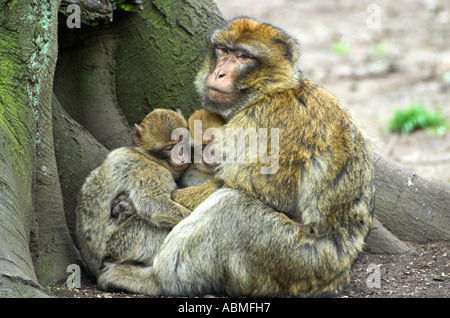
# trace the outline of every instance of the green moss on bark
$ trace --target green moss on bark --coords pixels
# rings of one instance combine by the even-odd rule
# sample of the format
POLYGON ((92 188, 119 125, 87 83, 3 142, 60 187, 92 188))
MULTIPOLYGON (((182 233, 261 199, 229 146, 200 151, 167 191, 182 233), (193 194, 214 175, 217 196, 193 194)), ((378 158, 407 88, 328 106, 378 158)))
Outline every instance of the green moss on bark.
MULTIPOLYGON (((56 0, 44 1, 32 0, 27 2, 19 1, 9 1, 1 4, 0 27, 0 143, 2 150, 0 157, 0 207, 1 213, 0 232, 0 254, 0 276, 14 279, 10 281, 12 287, 20 288, 25 283, 27 293, 33 294, 38 285, 33 262, 52 251, 52 239, 46 240, 40 235, 46 223, 40 222, 45 214, 45 209, 36 208, 35 183, 37 158, 36 152, 39 156, 41 136, 46 135, 40 129, 42 113, 51 100, 52 81, 57 52, 56 41, 56 14, 60 1, 56 0)), ((53 239, 55 245, 62 243, 56 230, 47 228, 48 232, 52 230, 58 239, 53 239)))

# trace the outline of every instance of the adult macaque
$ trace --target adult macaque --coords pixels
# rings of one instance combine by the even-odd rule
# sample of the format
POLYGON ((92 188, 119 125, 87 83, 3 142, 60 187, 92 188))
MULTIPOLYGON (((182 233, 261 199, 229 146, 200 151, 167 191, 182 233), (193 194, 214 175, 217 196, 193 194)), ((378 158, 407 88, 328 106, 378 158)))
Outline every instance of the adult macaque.
POLYGON ((350 281, 351 265, 364 245, 364 240, 371 226, 374 201, 373 171, 371 150, 368 143, 348 112, 333 95, 313 82, 303 78, 299 68, 299 53, 296 41, 279 28, 247 18, 237 18, 214 32, 210 40, 204 64, 197 77, 196 84, 206 109, 217 113, 227 120, 225 128, 236 129, 279 129, 279 167, 275 173, 260 173, 265 164, 259 156, 256 163, 221 162, 216 169, 216 179, 192 188, 191 194, 175 199, 186 206, 197 206, 190 216, 181 221, 168 235, 150 267, 112 264, 103 270, 98 283, 102 289, 121 289, 151 295, 187 295, 222 294, 232 296, 320 296, 338 294, 350 281))

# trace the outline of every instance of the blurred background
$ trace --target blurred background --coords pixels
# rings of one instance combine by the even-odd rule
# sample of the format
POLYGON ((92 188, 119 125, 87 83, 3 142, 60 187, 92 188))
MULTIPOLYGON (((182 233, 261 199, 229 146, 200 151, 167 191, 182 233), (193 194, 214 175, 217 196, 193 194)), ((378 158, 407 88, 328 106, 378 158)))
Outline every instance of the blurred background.
POLYGON ((308 0, 215 0, 227 20, 242 14, 280 27, 297 38, 301 46, 301 62, 303 75, 333 93, 350 111, 357 122, 373 142, 376 152, 399 163, 425 177, 450 182, 450 80, 450 0, 417 0, 411 1, 389 0, 374 1, 352 0, 343 1, 329 0, 314 1, 308 0))

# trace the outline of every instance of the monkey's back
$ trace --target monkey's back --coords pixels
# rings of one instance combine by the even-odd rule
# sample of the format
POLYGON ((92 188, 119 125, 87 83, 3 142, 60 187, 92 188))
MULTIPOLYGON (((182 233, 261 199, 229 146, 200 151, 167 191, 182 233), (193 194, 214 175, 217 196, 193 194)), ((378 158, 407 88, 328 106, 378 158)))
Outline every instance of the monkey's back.
MULTIPOLYGON (((225 186, 257 199, 296 221, 300 232, 292 236, 292 245, 283 247, 287 252, 294 248, 299 259, 288 266, 281 266, 275 258, 264 265, 284 270, 287 278, 291 276, 305 281, 291 292, 300 295, 325 293, 338 291, 348 282, 351 264, 361 250, 371 226, 374 201, 373 169, 371 147, 369 142, 353 120, 348 112, 333 95, 313 82, 303 79, 297 88, 273 93, 265 96, 236 115, 227 123, 226 128, 279 128, 279 170, 273 174, 260 174, 260 167, 264 164, 241 164, 237 170, 236 163, 220 163, 217 176, 225 182, 225 186), (312 285, 316 290, 307 291, 312 285)), ((265 230, 272 233, 268 237, 280 237, 280 223, 276 222, 277 226, 265 230)), ((262 243, 260 252, 249 251, 249 262, 254 255, 257 262, 263 254, 262 243)), ((281 251, 285 241, 275 240, 274 242, 281 244, 276 250, 281 251)), ((286 257, 280 251, 280 258, 286 257)), ((248 216, 241 210, 242 215, 248 216)))
POLYGON ((175 182, 169 170, 135 147, 123 147, 114 150, 109 154, 101 166, 93 170, 86 179, 79 193, 76 211, 76 228, 77 238, 83 258, 94 275, 98 274, 104 255, 105 250, 109 239, 118 228, 119 218, 111 218, 111 204, 120 193, 128 193, 131 202, 138 210, 142 204, 134 200, 137 190, 146 192, 148 198, 163 196, 169 196, 176 186, 175 182))
MULTIPOLYGON (((369 200, 365 195, 373 196, 373 174, 372 157, 370 144, 359 129, 349 113, 333 95, 313 82, 303 79, 297 88, 268 94, 233 117, 225 127, 230 129, 239 128, 265 128, 269 131, 274 128, 279 130, 279 170, 272 174, 262 174, 259 169, 264 165, 259 158, 257 164, 239 163, 221 163, 217 171, 218 177, 225 181, 227 186, 249 194, 265 202, 269 202, 272 207, 305 224, 325 222, 330 210, 342 208, 337 217, 341 221, 341 213, 346 214, 347 205, 364 197, 365 201, 369 200)), ((268 152, 271 147, 269 138, 268 152)))

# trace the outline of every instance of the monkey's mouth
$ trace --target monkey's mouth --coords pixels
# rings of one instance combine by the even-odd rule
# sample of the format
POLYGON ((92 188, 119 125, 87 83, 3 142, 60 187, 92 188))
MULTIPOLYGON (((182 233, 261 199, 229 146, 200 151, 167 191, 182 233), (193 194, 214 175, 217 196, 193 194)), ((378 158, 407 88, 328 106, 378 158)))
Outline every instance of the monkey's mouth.
POLYGON ((211 91, 215 91, 213 92, 225 95, 232 95, 235 93, 232 91, 225 91, 212 86, 207 86, 208 90, 211 91))
POLYGON ((219 104, 225 104, 227 105, 234 102, 236 98, 236 95, 234 91, 223 90, 216 87, 210 86, 208 86, 208 96, 210 101, 219 104))

